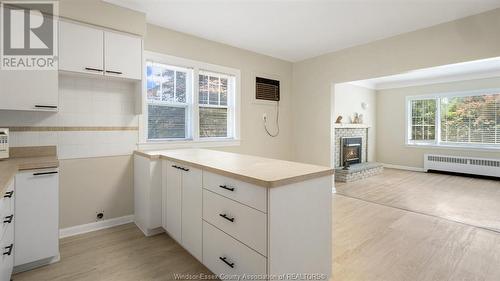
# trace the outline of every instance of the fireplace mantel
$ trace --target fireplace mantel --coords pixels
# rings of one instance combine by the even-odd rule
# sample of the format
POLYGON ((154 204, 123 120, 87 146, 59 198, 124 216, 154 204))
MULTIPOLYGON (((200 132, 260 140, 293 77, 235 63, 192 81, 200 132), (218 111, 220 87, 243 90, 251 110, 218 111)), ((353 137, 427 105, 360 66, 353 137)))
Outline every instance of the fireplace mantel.
POLYGON ((333 127, 336 129, 343 129, 341 128, 350 129, 361 129, 365 128, 366 129, 370 128, 370 126, 366 124, 341 124, 335 123, 333 127))

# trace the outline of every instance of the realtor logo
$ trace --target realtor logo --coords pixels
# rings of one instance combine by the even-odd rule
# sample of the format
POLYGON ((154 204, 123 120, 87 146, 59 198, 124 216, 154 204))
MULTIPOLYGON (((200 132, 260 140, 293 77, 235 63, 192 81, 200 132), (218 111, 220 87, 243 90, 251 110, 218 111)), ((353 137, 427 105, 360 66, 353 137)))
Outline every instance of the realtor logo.
POLYGON ((54 1, 5 1, 1 3, 1 63, 0 68, 7 70, 53 70, 57 69, 57 22, 58 3, 54 1))

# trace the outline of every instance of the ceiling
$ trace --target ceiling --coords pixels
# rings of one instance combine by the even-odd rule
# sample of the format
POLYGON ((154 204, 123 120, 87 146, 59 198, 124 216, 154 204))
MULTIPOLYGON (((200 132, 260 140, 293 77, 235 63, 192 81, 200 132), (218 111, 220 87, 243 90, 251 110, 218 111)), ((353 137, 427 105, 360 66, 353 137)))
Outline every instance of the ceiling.
POLYGON ((111 3, 146 13, 148 22, 181 32, 293 62, 350 47, 439 24, 500 7, 500 0, 321 0, 159 0, 103 0, 111 3))
POLYGON ((489 59, 479 60, 453 64, 423 69, 415 70, 400 74, 364 80, 349 82, 348 83, 377 90, 396 88, 442 83, 495 77, 500 77, 500 58, 491 58, 489 59))

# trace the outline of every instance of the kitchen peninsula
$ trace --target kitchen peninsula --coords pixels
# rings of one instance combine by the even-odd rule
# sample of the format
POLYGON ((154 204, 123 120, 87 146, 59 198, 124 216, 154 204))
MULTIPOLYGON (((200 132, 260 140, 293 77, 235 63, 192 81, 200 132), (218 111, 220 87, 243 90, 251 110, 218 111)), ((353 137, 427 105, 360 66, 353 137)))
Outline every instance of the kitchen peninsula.
POLYGON ((331 195, 333 169, 326 167, 204 149, 181 149, 160 151, 136 151, 134 158, 135 216, 136 223, 147 236, 164 230, 196 258, 216 274, 224 276, 238 276, 249 279, 251 274, 266 279, 278 278, 285 274, 309 274, 303 278, 328 279, 331 273, 332 221, 331 195))

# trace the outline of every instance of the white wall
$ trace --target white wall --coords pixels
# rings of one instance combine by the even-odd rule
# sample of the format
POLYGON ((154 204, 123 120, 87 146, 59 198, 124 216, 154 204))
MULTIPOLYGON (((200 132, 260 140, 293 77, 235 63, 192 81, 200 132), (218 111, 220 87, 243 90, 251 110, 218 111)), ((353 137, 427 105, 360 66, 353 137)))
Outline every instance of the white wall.
POLYGON ((484 89, 500 88, 500 78, 490 78, 488 79, 472 80, 466 81, 400 88, 377 91, 376 97, 378 106, 377 111, 377 161, 388 164, 405 166, 423 168, 423 157, 425 153, 430 153, 451 155, 500 158, 500 150, 486 150, 468 149, 460 148, 456 149, 446 148, 430 148, 406 146, 405 141, 406 119, 406 97, 438 93, 454 92, 484 89))
POLYGON ((500 8, 485 13, 382 40, 324 55, 293 64, 293 132, 295 160, 305 162, 326 165, 331 165, 331 113, 334 107, 331 97, 331 87, 332 83, 348 82, 403 73, 410 70, 500 56, 500 37, 497 30, 500 25, 500 8))
POLYGON ((370 126, 368 133, 368 161, 376 161, 376 118, 377 106, 376 91, 374 90, 347 83, 334 84, 334 91, 332 91, 332 95, 334 95, 333 104, 334 108, 333 113, 332 120, 336 120, 338 116, 343 116, 342 123, 350 123, 354 113, 363 114, 363 123, 370 126), (368 109, 363 109, 361 105, 363 102, 368 104, 368 109))

